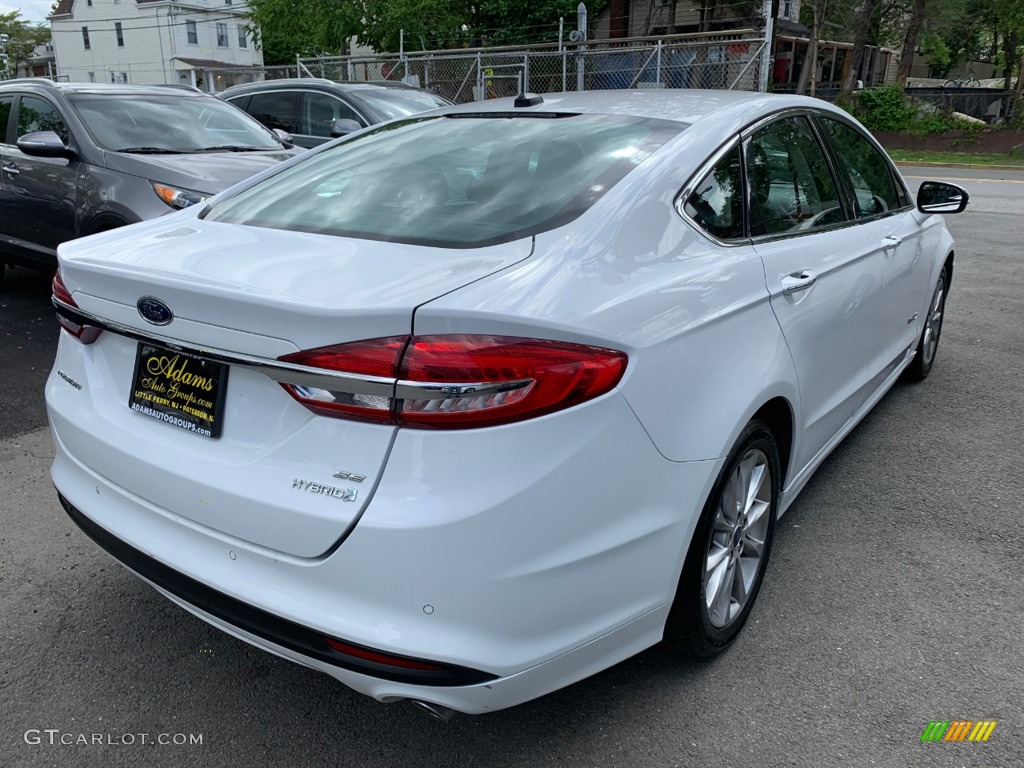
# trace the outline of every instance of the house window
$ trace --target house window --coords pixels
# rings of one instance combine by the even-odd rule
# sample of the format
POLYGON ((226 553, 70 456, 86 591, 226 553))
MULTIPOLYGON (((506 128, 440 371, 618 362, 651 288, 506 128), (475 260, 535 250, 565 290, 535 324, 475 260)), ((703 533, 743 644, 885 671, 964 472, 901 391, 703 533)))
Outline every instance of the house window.
POLYGON ((128 83, 128 77, 127 73, 123 72, 116 72, 110 71, 110 82, 117 84, 123 84, 128 83))
POLYGON ((238 46, 243 49, 247 48, 247 40, 245 28, 242 26, 238 26, 238 46))
POLYGON ((88 82, 93 83, 95 82, 95 73, 93 72, 88 72, 87 74, 88 82))
POLYGON ((197 25, 195 21, 186 21, 185 25, 186 25, 187 40, 188 44, 197 45, 198 43, 197 25))
POLYGON ((89 35, 87 27, 83 26, 82 31, 83 40, 85 49, 87 50, 91 49, 89 35))
POLYGON ((793 20, 793 5, 792 0, 785 0, 783 14, 784 18, 789 20, 793 20))
POLYGON ((225 5, 232 5, 232 0, 225 0, 225 5))
POLYGON ((117 39, 117 43, 118 47, 124 47, 124 42, 122 26, 122 22, 115 22, 115 30, 117 39))
POLYGON ((228 40, 227 23, 216 23, 217 43, 218 47, 228 47, 228 40))
POLYGON ((92 7, 93 3, 92 0, 87 0, 87 5, 88 7, 92 7))

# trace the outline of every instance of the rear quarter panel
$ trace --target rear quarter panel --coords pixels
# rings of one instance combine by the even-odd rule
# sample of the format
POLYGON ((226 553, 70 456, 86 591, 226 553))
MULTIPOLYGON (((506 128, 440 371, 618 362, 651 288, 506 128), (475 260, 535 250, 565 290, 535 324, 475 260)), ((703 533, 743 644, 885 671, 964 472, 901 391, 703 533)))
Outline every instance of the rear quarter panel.
POLYGON ((723 135, 684 134, 630 174, 584 215, 565 227, 538 235, 533 258, 420 307, 414 319, 414 333, 494 333, 552 338, 620 349, 628 353, 631 361, 620 388, 660 452, 673 462, 718 459, 727 453, 743 426, 764 402, 778 395, 787 399, 794 413, 799 413, 795 372, 785 342, 769 305, 762 263, 750 246, 721 247, 702 236, 673 210, 672 201, 701 161, 715 150, 723 135))

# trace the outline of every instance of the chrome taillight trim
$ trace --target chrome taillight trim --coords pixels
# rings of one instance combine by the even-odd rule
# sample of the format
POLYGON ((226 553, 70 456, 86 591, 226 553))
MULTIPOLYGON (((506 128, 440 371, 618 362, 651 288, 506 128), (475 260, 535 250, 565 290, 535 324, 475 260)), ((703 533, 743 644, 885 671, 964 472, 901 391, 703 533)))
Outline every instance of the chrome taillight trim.
POLYGON ((155 343, 175 351, 260 372, 278 383, 299 385, 349 393, 393 397, 396 379, 392 378, 356 375, 284 362, 279 360, 184 344, 180 341, 157 333, 144 332, 69 305, 53 298, 52 302, 58 314, 76 323, 96 327, 138 341, 155 343))
POLYGON ((383 396, 391 399, 434 400, 467 397, 483 397, 521 388, 532 383, 532 379, 495 382, 445 383, 437 382, 416 382, 394 378, 358 375, 284 362, 277 359, 265 358, 203 347, 196 347, 157 333, 145 332, 102 317, 52 298, 52 302, 58 314, 79 325, 90 326, 142 342, 155 343, 181 353, 256 371, 281 384, 309 387, 350 394, 383 396))

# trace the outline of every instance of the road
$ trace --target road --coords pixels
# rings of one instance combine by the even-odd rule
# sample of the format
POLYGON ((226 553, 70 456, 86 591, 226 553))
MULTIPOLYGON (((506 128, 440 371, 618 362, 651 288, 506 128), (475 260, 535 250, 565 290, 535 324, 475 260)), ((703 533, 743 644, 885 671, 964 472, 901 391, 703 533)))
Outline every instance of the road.
POLYGON ((781 523, 765 585, 750 622, 733 650, 708 665, 683 664, 656 648, 575 686, 512 710, 440 724, 405 705, 381 705, 350 692, 331 679, 250 648, 173 606, 107 558, 60 511, 48 480, 49 443, 39 393, 56 333, 46 301, 46 281, 20 275, 0 300, 2 411, 0 447, 0 622, 4 651, 0 665, 0 766, 349 766, 355 767, 670 766, 992 766, 1021 766, 1024 749, 1024 665, 1021 516, 1020 436, 1024 430, 1024 386, 1020 358, 1024 345, 1024 251, 1019 220, 1024 210, 1024 172, 905 168, 912 186, 923 177, 961 179, 973 197, 968 213, 948 219, 959 248, 937 366, 924 385, 898 385, 826 462, 781 523), (987 744, 921 744, 920 737, 929 720, 998 720, 987 744), (142 745, 140 734, 201 735, 202 745, 142 745), (57 729, 56 745, 25 743, 28 730, 57 729), (132 735, 135 743, 59 745, 60 737, 121 741, 132 735))

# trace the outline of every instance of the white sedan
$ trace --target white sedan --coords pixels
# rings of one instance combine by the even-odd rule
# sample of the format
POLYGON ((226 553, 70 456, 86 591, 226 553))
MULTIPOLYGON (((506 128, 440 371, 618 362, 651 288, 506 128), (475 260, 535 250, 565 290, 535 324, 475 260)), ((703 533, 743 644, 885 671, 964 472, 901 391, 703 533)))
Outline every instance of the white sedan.
POLYGON ((954 185, 925 181, 915 199, 882 149, 848 114, 815 99, 715 91, 606 91, 470 104, 373 127, 309 153, 183 212, 61 245, 53 298, 63 330, 46 395, 56 449, 52 476, 65 510, 100 547, 185 609, 247 642, 323 672, 380 701, 412 700, 436 714, 488 712, 521 703, 580 680, 661 641, 689 657, 710 657, 730 645, 747 619, 765 575, 775 524, 823 460, 901 375, 923 380, 934 364, 955 253, 941 214, 963 211, 968 194, 954 185))

